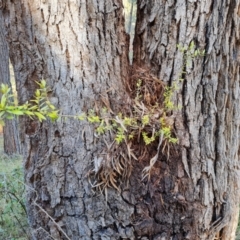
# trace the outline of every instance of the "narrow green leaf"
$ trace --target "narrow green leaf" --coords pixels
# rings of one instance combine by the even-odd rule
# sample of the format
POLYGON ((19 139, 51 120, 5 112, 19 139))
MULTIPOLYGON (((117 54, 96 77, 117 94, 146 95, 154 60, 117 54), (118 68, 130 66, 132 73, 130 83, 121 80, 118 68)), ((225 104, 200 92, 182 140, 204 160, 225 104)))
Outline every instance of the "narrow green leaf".
POLYGON ((1 100, 1 105, 3 108, 6 104, 7 99, 5 94, 3 94, 1 100))
POLYGON ((57 120, 59 116, 58 117, 58 112, 57 111, 53 111, 47 114, 47 116, 53 121, 57 120))
POLYGON ((34 113, 38 118, 41 123, 43 121, 41 120, 46 120, 46 117, 42 114, 39 112, 34 112, 34 113))
POLYGON ((10 110, 6 109, 7 112, 15 115, 24 115, 24 112, 18 109, 16 109, 10 110))

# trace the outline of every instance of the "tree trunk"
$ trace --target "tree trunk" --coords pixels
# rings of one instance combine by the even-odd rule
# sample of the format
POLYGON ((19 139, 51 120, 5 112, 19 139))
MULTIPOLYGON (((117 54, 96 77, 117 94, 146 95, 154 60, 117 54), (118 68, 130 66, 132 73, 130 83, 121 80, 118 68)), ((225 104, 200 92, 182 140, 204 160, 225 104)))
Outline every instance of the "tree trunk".
MULTIPOLYGON (((10 155, 21 152, 20 148, 19 135, 18 126, 18 122, 17 118, 12 120, 6 120, 5 122, 5 126, 3 127, 4 145, 4 152, 9 155, 10 155)), ((4 33, 3 22, 3 17, 1 12, 0 14, 0 26, 2 26, 0 29, 0 83, 3 83, 8 85, 11 86, 9 70, 9 56, 8 45, 5 39, 4 33)))
POLYGON ((239 209, 239 162, 238 158, 239 140, 239 116, 240 112, 239 93, 239 10, 239 1, 166 1, 149 1, 139 0, 138 5, 138 11, 136 31, 134 65, 148 68, 160 79, 173 86, 174 82, 179 85, 175 95, 175 104, 182 106, 181 111, 175 115, 175 128, 182 149, 178 156, 170 157, 169 162, 163 174, 158 177, 161 184, 154 187, 154 196, 161 194, 165 206, 156 207, 154 220, 165 226, 167 239, 222 239, 235 239, 235 232, 237 224, 239 209), (188 64, 184 66, 184 54, 177 48, 177 44, 186 47, 190 46, 192 40, 196 44, 195 50, 205 50, 205 56, 190 59, 188 64), (177 196, 182 196, 183 202, 176 201, 177 196), (163 217, 162 211, 168 213, 163 217), (179 81, 179 77, 184 79, 179 81))
MULTIPOLYGON (((123 9, 121 1, 117 0, 80 1, 55 1, 51 0, 43 1, 24 0, 12 2, 8 0, 3 8, 10 49, 10 56, 14 67, 20 103, 30 99, 37 87, 36 81, 45 78, 51 91, 49 95, 51 102, 57 106, 63 115, 78 115, 91 109, 105 107, 114 110, 123 105, 126 98, 124 83, 128 76, 128 40, 124 30, 123 9)), ((133 237, 133 227, 129 226, 133 207, 126 205, 121 195, 110 189, 108 191, 108 200, 98 192, 94 193, 87 177, 92 167, 92 161, 97 159, 105 147, 104 142, 95 137, 93 126, 85 124, 73 119, 62 118, 56 123, 46 122, 42 123, 24 118, 21 122, 21 139, 23 143, 25 176, 25 182, 27 186, 27 205, 29 222, 32 228, 33 239, 68 239, 75 240, 84 239, 113 239, 133 237)))
MULTIPOLYGON (((179 82, 182 91, 178 91, 175 98, 176 102, 182 105, 182 110, 174 114, 176 131, 179 141, 169 158, 159 159, 155 165, 149 181, 141 181, 143 167, 149 164, 149 160, 133 162, 133 169, 128 186, 118 181, 120 192, 107 188, 105 195, 93 190, 89 182, 92 165, 96 167, 106 152, 105 142, 94 134, 94 127, 72 119, 62 118, 56 123, 47 122, 40 123, 35 120, 21 119, 21 137, 24 153, 25 182, 28 187, 27 196, 27 205, 29 221, 32 227, 33 239, 126 239, 212 239, 219 234, 224 239, 233 239, 238 200, 237 166, 239 101, 238 96, 238 70, 237 25, 237 6, 223 2, 208 5, 204 2, 170 4, 169 1, 157 4, 157 1, 139 1, 138 6, 138 18, 135 61, 135 66, 150 68, 154 74, 169 84, 178 78, 183 68, 183 54, 176 50, 176 44, 180 43, 187 46, 193 38, 200 49, 207 49, 206 57, 193 59, 190 66, 186 66, 183 84, 179 82)), ((76 1, 32 0, 24 0, 14 1, 8 0, 3 3, 3 13, 8 33, 7 38, 10 48, 10 56, 15 70, 20 103, 29 100, 37 87, 36 81, 44 77, 51 91, 48 96, 64 115, 77 115, 92 109, 100 109, 105 106, 116 112, 124 107, 127 98, 124 86, 128 83, 128 40, 125 35, 121 0, 76 1)))

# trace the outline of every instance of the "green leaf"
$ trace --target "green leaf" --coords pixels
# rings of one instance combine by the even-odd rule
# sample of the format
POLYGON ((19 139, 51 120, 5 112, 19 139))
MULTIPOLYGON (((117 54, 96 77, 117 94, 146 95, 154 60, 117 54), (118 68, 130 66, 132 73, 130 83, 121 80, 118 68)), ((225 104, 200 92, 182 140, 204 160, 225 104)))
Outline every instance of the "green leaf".
POLYGON ((86 115, 87 114, 83 113, 78 116, 77 117, 78 120, 82 121, 86 119, 86 115))
POLYGON ((55 110, 56 109, 55 106, 50 103, 47 103, 49 108, 52 108, 50 109, 55 110))
POLYGON ((33 111, 38 109, 38 106, 34 105, 30 107, 29 106, 28 110, 32 110, 33 111))
POLYGON ((16 109, 10 110, 6 109, 7 112, 15 115, 24 115, 24 112, 18 109, 16 109))
POLYGON ((90 123, 99 123, 100 121, 100 120, 99 116, 96 116, 92 115, 87 118, 90 123))
POLYGON ((24 112, 25 114, 29 116, 33 116, 35 114, 32 112, 27 110, 27 111, 24 112))
POLYGON ((125 139, 125 135, 121 133, 118 134, 117 133, 115 139, 118 144, 119 144, 125 139))
POLYGON ((4 120, 0 119, 0 124, 1 126, 5 126, 5 124, 4 120))
POLYGON ((142 132, 143 139, 145 144, 148 145, 154 141, 155 140, 155 136, 149 137, 148 137, 146 132, 142 132))
POLYGON ((39 112, 34 112, 35 116, 36 115, 40 122, 42 122, 42 120, 46 120, 46 117, 42 114, 39 112))
POLYGON ((12 115, 8 115, 7 114, 6 119, 10 120, 14 119, 14 116, 12 115))
POLYGON ((58 115, 58 111, 53 111, 47 114, 47 115, 52 121, 56 121, 57 120, 59 116, 58 115))
POLYGON ((36 97, 40 97, 41 95, 41 93, 39 89, 38 88, 35 92, 36 97))
POLYGON ((130 140, 134 138, 134 135, 133 134, 129 134, 128 137, 129 141, 130 140))
POLYGON ((1 105, 3 108, 6 104, 7 99, 5 94, 3 94, 1 100, 1 105))
POLYGON ((101 135, 102 133, 103 135, 106 129, 103 125, 100 125, 96 130, 97 134, 101 135))
POLYGON ((194 41, 191 41, 189 48, 189 50, 192 50, 195 46, 194 41))
POLYGON ((41 87, 39 88, 44 89, 46 86, 46 81, 44 80, 42 80, 39 82, 36 81, 36 83, 41 87))
POLYGON ((41 80, 40 85, 41 88, 45 88, 46 86, 46 81, 45 80, 41 80))
POLYGON ((9 89, 8 85, 2 83, 1 86, 1 93, 6 94, 8 91, 9 93, 9 89))
POLYGON ((49 110, 48 106, 46 106, 39 108, 42 110, 40 111, 45 111, 49 110))
POLYGON ((0 118, 2 118, 5 113, 5 111, 1 111, 0 109, 0 118))
POLYGON ((148 115, 144 115, 142 118, 142 123, 144 127, 146 125, 149 124, 150 119, 148 115))
MULTIPOLYGON (((8 110, 12 110, 16 109, 16 106, 7 106, 6 110, 7 109, 8 110)), ((19 108, 19 107, 18 106, 18 108, 19 108)))
POLYGON ((178 139, 176 138, 171 137, 169 140, 170 143, 176 144, 178 141, 178 139))
POLYGON ((125 126, 131 126, 133 121, 133 119, 128 117, 125 117, 123 123, 125 126))

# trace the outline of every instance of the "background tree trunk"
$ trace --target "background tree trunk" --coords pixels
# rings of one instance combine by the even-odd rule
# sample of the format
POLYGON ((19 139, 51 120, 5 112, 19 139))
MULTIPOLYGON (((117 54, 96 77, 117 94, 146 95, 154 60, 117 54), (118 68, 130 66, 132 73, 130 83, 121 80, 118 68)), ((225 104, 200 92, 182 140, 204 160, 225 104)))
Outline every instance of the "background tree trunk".
POLYGON ((164 173, 159 178, 160 185, 156 185, 153 192, 155 197, 161 193, 165 206, 150 206, 156 210, 154 220, 165 226, 167 238, 176 237, 176 239, 215 239, 235 239, 235 231, 237 226, 239 198, 239 161, 238 157, 239 143, 239 116, 240 112, 239 91, 239 11, 239 1, 232 0, 228 1, 149 1, 139 0, 138 5, 137 27, 136 31, 134 65, 149 68, 156 76, 171 86, 176 81, 180 88, 175 95, 175 104, 183 107, 175 117, 175 127, 182 149, 178 157, 171 157, 164 173), (192 59, 187 66, 184 66, 183 53, 177 49, 177 44, 189 47, 192 40, 196 44, 195 50, 206 50, 205 56, 192 59), (175 201, 179 195, 183 197, 184 202, 175 201), (168 214, 164 217, 162 213, 164 210, 168 214), (183 81, 178 81, 179 77, 183 77, 183 81))
MULTIPOLYGON (((18 126, 18 122, 17 118, 12 120, 6 120, 5 122, 5 126, 3 127, 4 145, 4 151, 5 153, 10 155, 16 153, 21 153, 20 147, 19 136, 18 126)), ((8 45, 5 39, 3 25, 3 17, 1 12, 0 15, 0 26, 2 26, 0 29, 0 83, 3 83, 8 85, 11 86, 9 70, 9 54, 8 45)))
POLYGON ((129 32, 127 33, 131 35, 132 29, 133 17, 133 13, 134 3, 135 2, 131 1, 131 6, 129 15, 128 30, 127 32, 129 32))

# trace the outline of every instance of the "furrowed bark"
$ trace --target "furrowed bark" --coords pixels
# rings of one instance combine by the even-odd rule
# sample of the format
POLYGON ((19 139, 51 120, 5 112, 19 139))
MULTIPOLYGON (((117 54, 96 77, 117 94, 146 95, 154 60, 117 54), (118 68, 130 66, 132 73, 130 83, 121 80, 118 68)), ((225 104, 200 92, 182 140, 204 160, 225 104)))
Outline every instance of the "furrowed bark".
MULTIPOLYGON (((6 120, 5 122, 5 126, 3 127, 4 145, 4 152, 9 155, 11 155, 17 153, 21 153, 19 138, 18 123, 17 119, 12 119, 14 120, 6 120)), ((9 54, 8 45, 5 39, 5 30, 3 24, 3 17, 1 13, 0 14, 0 65, 0 83, 6 84, 11 87, 9 68, 9 54)))
POLYGON ((177 157, 170 157, 169 162, 160 161, 164 166, 164 170, 161 166, 155 171, 162 171, 161 175, 155 176, 157 185, 154 189, 154 199, 158 191, 163 201, 161 206, 143 204, 149 211, 156 210, 150 219, 155 223, 166 228, 160 236, 166 236, 166 239, 217 239, 235 239, 235 231, 237 226, 239 197, 239 160, 238 156, 239 144, 239 52, 239 1, 149 1, 139 0, 138 5, 138 12, 135 45, 134 65, 149 68, 160 79, 171 85, 174 81, 178 82, 179 88, 175 95, 175 104, 183 106, 175 118, 175 127, 181 148, 177 157), (184 69, 183 54, 177 48, 177 44, 184 46, 189 46, 193 40, 197 49, 206 50, 205 57, 192 59, 189 65, 184 69), (184 78, 182 82, 177 81, 180 77, 184 78))
MULTIPOLYGON (((52 0, 42 1, 23 0, 11 2, 7 0, 3 10, 6 28, 8 29, 8 39, 11 59, 14 66, 20 103, 31 98, 37 86, 36 82, 42 78, 46 80, 50 90, 49 97, 51 102, 57 106, 63 115, 78 115, 96 107, 100 108, 106 106, 113 109, 119 108, 126 98, 124 83, 128 76, 128 40, 124 30, 124 25, 122 4, 120 0, 74 1, 56 1, 52 0)), ((127 205, 119 193, 109 189, 107 194, 108 198, 98 192, 94 193, 87 177, 92 167, 93 160, 97 158, 105 146, 104 142, 95 137, 93 126, 85 124, 73 119, 66 119, 62 118, 56 123, 45 122, 41 123, 35 120, 21 119, 21 139, 23 143, 24 154, 25 182, 27 186, 27 205, 29 221, 33 231, 33 239, 66 239, 66 235, 71 239, 106 239, 133 238, 133 227, 129 226, 133 207, 127 205)))

